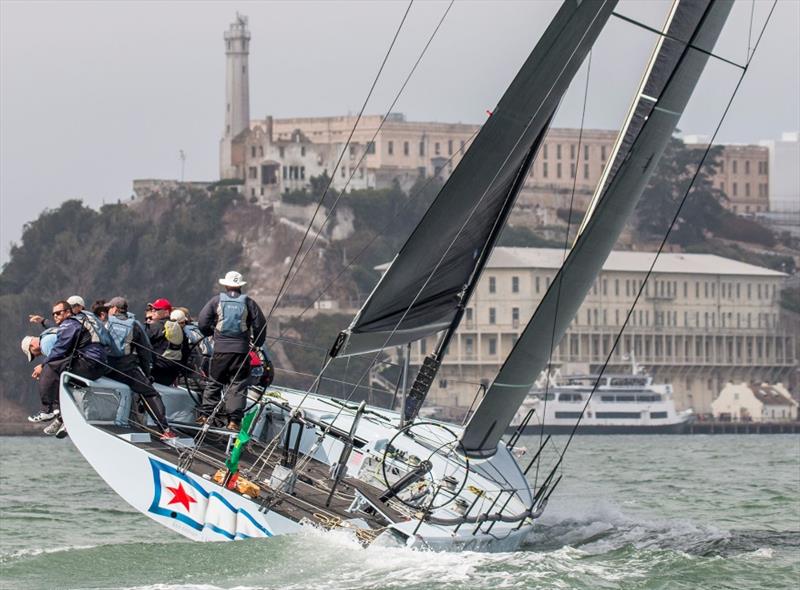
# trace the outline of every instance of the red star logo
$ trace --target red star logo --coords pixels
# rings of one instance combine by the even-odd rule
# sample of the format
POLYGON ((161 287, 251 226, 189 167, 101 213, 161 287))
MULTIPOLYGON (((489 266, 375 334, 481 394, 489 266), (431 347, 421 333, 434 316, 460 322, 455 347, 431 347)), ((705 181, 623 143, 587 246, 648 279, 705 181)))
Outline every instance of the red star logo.
POLYGON ((177 487, 166 486, 166 489, 172 492, 173 496, 168 505, 175 504, 181 504, 188 512, 191 504, 198 502, 189 494, 185 491, 181 482, 177 487))

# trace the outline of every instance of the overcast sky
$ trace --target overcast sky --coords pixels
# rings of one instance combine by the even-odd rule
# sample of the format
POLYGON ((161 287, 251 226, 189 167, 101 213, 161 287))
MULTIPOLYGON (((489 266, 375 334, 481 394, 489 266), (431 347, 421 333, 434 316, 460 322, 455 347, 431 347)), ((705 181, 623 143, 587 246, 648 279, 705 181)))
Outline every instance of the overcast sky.
MULTIPOLYGON (((252 35, 250 61, 251 117, 335 115, 358 111, 408 3, 402 2, 12 2, 0 0, 0 261, 7 261, 9 244, 19 239, 23 224, 68 198, 80 197, 93 206, 130 197, 133 178, 177 178, 180 170, 179 149, 186 151, 186 180, 210 180, 218 178, 218 144, 224 121, 224 32, 238 11, 248 16, 252 35)), ((414 120, 480 122, 495 104, 561 3, 542 0, 525 2, 456 2, 395 110, 414 120)), ((800 1, 781 0, 719 137, 722 142, 754 143, 800 127, 798 100, 800 92, 800 1)), ((612 18, 592 53, 585 126, 618 129, 654 41, 652 34, 612 18)), ((367 111, 381 114, 389 104, 448 3, 416 2, 413 6, 367 111)), ((713 59, 680 126, 685 133, 711 135, 738 74, 736 69, 713 59)), ((772 2, 739 0, 715 52, 741 64, 764 21, 772 2), (754 15, 752 36, 748 35, 751 9, 754 15)), ((584 64, 559 111, 555 126, 576 126, 580 119, 587 68, 584 64)), ((657 27, 664 21, 668 2, 621 0, 618 11, 657 27)))

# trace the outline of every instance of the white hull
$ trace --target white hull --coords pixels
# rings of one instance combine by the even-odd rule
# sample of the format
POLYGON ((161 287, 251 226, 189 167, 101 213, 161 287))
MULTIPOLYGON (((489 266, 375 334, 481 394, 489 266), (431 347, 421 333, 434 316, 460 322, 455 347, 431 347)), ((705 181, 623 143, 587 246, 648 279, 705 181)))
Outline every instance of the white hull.
MULTIPOLYGON (((524 515, 533 503, 533 494, 510 452, 502 444, 493 458, 470 462, 451 453, 447 457, 430 450, 440 444, 447 446, 448 431, 460 435, 455 426, 422 423, 414 428, 414 439, 398 432, 395 413, 369 408, 354 430, 360 448, 354 448, 347 464, 348 481, 377 487, 376 478, 387 442, 394 438, 392 445, 400 455, 427 459, 433 464, 428 476, 432 488, 418 509, 400 507, 401 519, 395 503, 394 517, 382 527, 371 526, 355 506, 349 519, 339 511, 337 527, 357 533, 360 541, 441 550, 513 551, 532 532, 533 520, 529 515, 508 523, 485 515, 524 515), (441 487, 446 475, 458 482, 451 492, 441 487), (468 507, 465 514, 473 520, 454 524, 468 507), (507 480, 500 484, 493 480, 501 478, 507 480), (420 518, 427 508, 428 517, 420 518)), ((142 432, 125 432, 85 418, 81 398, 76 402, 73 385, 88 386, 90 393, 95 383, 65 373, 61 388, 61 411, 72 442, 107 484, 133 507, 160 524, 194 541, 222 541, 293 534, 308 526, 330 528, 335 515, 322 504, 309 507, 304 517, 274 508, 262 509, 263 499, 253 499, 217 484, 192 467, 185 473, 178 469, 180 451, 188 452, 193 442, 188 436, 171 447, 142 432)), ((348 431, 357 412, 323 396, 307 396, 301 406, 306 417, 348 431)), ((327 436, 316 449, 317 430, 305 427, 300 442, 300 451, 311 452, 319 465, 329 466, 337 462, 344 444, 327 436)), ((276 393, 288 409, 298 406, 305 393, 279 388, 276 393)), ((126 390, 125 386, 103 379, 102 389, 126 390)), ((301 490, 286 499, 301 504, 305 501, 301 490)), ((266 480, 256 481, 262 490, 269 491, 266 480)), ((182 390, 172 390, 173 396, 187 393, 182 390)))

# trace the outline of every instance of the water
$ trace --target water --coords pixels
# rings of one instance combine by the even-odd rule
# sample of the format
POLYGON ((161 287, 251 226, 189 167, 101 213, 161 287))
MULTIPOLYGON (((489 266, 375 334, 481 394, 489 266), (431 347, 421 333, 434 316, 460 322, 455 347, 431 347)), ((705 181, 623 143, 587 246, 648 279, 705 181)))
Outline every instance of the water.
MULTIPOLYGON (((215 544, 193 544, 133 511, 107 488, 66 439, 0 438, 0 589, 48 588, 225 589, 277 588, 286 589, 399 589, 598 588, 669 589, 723 588, 748 589, 800 587, 800 436, 775 436, 587 436, 576 438, 565 462, 565 475, 534 535, 519 552, 501 554, 416 552, 404 549, 362 548, 341 535, 311 531, 294 537, 215 544)), ((537 439, 529 438, 524 442, 533 447, 537 439)))

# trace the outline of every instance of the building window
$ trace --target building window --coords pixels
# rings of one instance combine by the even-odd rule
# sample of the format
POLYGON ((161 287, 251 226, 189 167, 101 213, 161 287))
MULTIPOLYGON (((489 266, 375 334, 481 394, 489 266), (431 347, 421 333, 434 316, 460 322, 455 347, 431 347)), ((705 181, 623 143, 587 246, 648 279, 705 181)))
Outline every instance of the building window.
POLYGON ((419 142, 419 154, 420 156, 424 156, 425 154, 425 145, 424 140, 423 140, 419 142))
POLYGON ((343 167, 340 169, 341 177, 344 178, 346 177, 346 169, 347 168, 343 167))
POLYGON ((495 324, 496 322, 496 308, 492 307, 490 307, 488 311, 489 313, 489 324, 495 324))
POLYGON ((279 147, 279 156, 281 159, 284 158, 285 154, 285 151, 283 146, 279 147))
POLYGON ((300 179, 303 180, 305 179, 305 168, 306 167, 302 166, 300 168, 300 179))
POLYGON ((570 166, 570 177, 574 179, 576 176, 576 167, 574 163, 571 163, 570 166))
POLYGON ((306 153, 306 148, 305 146, 301 146, 301 157, 305 157, 306 153))
POLYGON ((252 179, 257 179, 258 175, 257 167, 253 166, 249 167, 249 178, 252 179))
POLYGON ((405 140, 403 148, 404 154, 405 156, 409 156, 410 151, 409 142, 405 140))
POLYGON ((287 179, 287 166, 283 166, 282 169, 282 177, 284 180, 287 179))
POLYGON ((559 179, 562 177, 562 166, 560 162, 558 164, 557 162, 557 167, 556 174, 559 179))
POLYGON ((512 310, 512 327, 516 329, 519 325, 519 308, 517 307, 513 307, 512 310))
POLYGON ((251 157, 254 158, 256 157, 256 146, 251 146, 251 157))
POLYGON ((584 160, 588 161, 589 159, 589 145, 584 145, 584 160))
POLYGON ((496 291, 496 279, 494 276, 490 276, 488 280, 488 289, 489 293, 495 293, 496 291))
POLYGON ((603 145, 601 147, 601 159, 604 163, 606 159, 606 147, 607 146, 603 145))
POLYGON ((562 148, 561 144, 557 144, 556 147, 556 158, 560 160, 562 156, 562 148))
POLYGON ((264 156, 264 151, 263 146, 259 146, 259 156, 262 157, 264 156))
POLYGON ((435 142, 434 147, 435 155, 440 155, 440 144, 439 142, 435 142))
POLYGON ((489 337, 488 340, 488 354, 491 355, 496 355, 497 353, 497 342, 496 337, 489 337))
POLYGON ((369 141, 366 146, 366 153, 369 154, 375 154, 376 150, 374 141, 369 141))
POLYGON ((426 353, 426 338, 425 340, 424 338, 420 340, 420 354, 425 355, 426 353))
POLYGON ((465 354, 468 356, 472 356, 474 353, 474 342, 473 337, 467 336, 464 341, 465 347, 465 354))
POLYGON ((389 155, 393 155, 394 151, 393 141, 388 141, 388 153, 389 155))
POLYGON ((452 155, 453 153, 453 140, 451 139, 449 140, 448 141, 448 155, 452 155))
POLYGON ((570 144, 570 159, 574 160, 576 155, 576 145, 574 144, 570 144))
POLYGON ((620 288, 619 279, 615 279, 614 281, 615 291, 615 296, 617 296, 617 298, 620 294, 620 288))
POLYGON ((749 175, 750 173, 750 162, 749 160, 745 160, 745 174, 749 175))
POLYGON ((471 308, 466 308, 465 313, 465 318, 468 323, 471 323, 473 320, 473 309, 471 308))
POLYGON ((737 160, 733 160, 732 163, 732 171, 735 175, 737 172, 737 160))
POLYGON ((517 276, 512 276, 512 293, 518 293, 519 291, 519 277, 517 276))
POLYGON ((751 187, 750 183, 746 183, 745 186, 745 195, 746 197, 750 197, 751 195, 751 187))
POLYGON ((460 140, 460 151, 463 155, 465 146, 465 142, 464 140, 460 140))
POLYGON ((540 292, 540 278, 541 277, 537 276, 535 278, 535 292, 538 293, 540 292))
POLYGON ((583 178, 586 179, 590 178, 589 177, 589 164, 584 164, 583 174, 583 178))
POLYGON ((543 147, 543 158, 546 159, 548 158, 548 145, 546 142, 543 147))
POLYGON ((548 176, 548 164, 547 162, 543 162, 542 165, 542 174, 543 178, 547 178, 548 176))

